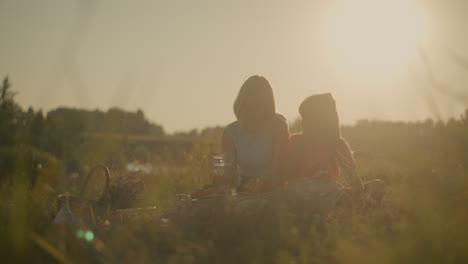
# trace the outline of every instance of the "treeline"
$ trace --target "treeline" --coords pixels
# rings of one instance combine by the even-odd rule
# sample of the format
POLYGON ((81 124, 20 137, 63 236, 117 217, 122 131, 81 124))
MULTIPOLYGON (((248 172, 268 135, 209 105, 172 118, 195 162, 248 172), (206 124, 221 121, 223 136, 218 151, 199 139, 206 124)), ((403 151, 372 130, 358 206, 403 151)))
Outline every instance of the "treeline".
POLYGON ((165 132, 162 126, 149 122, 141 110, 130 112, 116 108, 112 108, 107 111, 93 110, 95 111, 67 108, 58 108, 47 113, 31 108, 23 110, 15 100, 16 93, 12 90, 12 84, 8 78, 4 78, 0 86, 0 178, 8 178, 10 174, 18 174, 18 168, 26 169, 25 174, 36 174, 36 167, 51 164, 59 164, 68 173, 79 170, 84 164, 94 159, 95 163, 104 162, 111 164, 118 164, 121 168, 125 163, 125 155, 128 150, 121 144, 104 140, 98 143, 87 140, 88 135, 98 134, 109 135, 114 134, 123 135, 164 136, 165 132), (29 160, 27 167, 19 164, 21 160, 29 160), (107 144, 105 148, 97 144, 107 144))
POLYGON ((70 152, 71 148, 77 147, 82 141, 83 134, 103 133, 104 134, 123 134, 157 136, 161 136, 165 135, 163 127, 157 124, 152 123, 147 119, 142 111, 130 112, 116 108, 112 108, 105 112, 98 110, 91 111, 87 110, 67 108, 59 108, 51 111, 45 114, 41 111, 36 111, 30 107, 27 111, 23 111, 19 105, 14 101, 15 94, 11 89, 11 84, 8 78, 4 78, 1 86, 0 109, 0 147, 22 144, 33 146, 44 151, 51 153, 59 157, 63 157, 66 153, 70 152))

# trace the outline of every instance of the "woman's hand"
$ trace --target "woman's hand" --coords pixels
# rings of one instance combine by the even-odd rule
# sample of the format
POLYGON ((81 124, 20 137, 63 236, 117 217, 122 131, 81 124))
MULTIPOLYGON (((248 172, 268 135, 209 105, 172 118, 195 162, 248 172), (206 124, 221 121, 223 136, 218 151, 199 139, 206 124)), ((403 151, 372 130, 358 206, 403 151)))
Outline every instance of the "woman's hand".
POLYGON ((360 177, 357 172, 356 169, 352 168, 348 168, 350 169, 347 169, 347 174, 349 178, 352 189, 351 188, 351 193, 356 196, 360 196, 360 195, 364 194, 364 186, 362 182, 360 177))

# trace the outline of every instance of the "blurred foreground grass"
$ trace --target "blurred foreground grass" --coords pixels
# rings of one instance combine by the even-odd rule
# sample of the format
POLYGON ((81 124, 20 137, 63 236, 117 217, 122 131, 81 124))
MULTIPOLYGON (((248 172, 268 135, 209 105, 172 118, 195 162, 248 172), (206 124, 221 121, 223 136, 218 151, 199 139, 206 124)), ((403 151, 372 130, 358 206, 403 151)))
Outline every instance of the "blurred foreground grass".
MULTIPOLYGON (((59 192, 73 191, 71 180, 79 182, 80 175, 75 179, 65 177, 59 161, 52 156, 24 146, 3 148, 1 154, 16 165, 10 169, 11 176, 1 186, 0 212, 1 252, 4 263, 22 262, 47 263, 232 263, 466 263, 468 259, 468 125, 465 118, 444 124, 429 122, 412 124, 364 121, 352 127, 342 128, 355 150, 363 179, 381 178, 389 184, 389 190, 383 204, 374 209, 357 208, 344 220, 339 217, 330 217, 325 223, 305 222, 285 208, 280 215, 265 215, 247 219, 227 218, 207 219, 178 228, 163 228, 156 222, 135 221, 120 225, 111 225, 100 230, 93 226, 88 227, 97 235, 92 243, 85 242, 63 226, 51 224, 55 211, 55 196, 59 192), (41 159, 43 170, 33 186, 30 175, 35 171, 29 164, 35 159, 41 159)), ((210 149, 200 146, 184 154, 185 159, 177 162, 158 163, 155 167, 163 168, 152 173, 134 175, 145 184, 140 196, 130 202, 132 206, 157 206, 159 213, 173 208, 176 193, 190 191, 210 181, 210 149)), ((112 171, 113 178, 129 173, 121 169, 112 171)))

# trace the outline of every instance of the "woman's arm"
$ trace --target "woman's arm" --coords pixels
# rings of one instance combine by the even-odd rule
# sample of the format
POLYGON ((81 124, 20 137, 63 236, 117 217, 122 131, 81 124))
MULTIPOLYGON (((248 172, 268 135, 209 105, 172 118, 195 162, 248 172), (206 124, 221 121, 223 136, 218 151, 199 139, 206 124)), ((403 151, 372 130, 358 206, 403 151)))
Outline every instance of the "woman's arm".
POLYGON ((356 194, 359 194, 363 192, 364 190, 364 186, 362 182, 361 178, 357 172, 355 167, 351 168, 352 167, 344 167, 345 171, 346 176, 347 175, 350 182, 350 184, 352 188, 352 192, 356 194))
POLYGON ((362 182, 361 178, 357 172, 356 167, 356 162, 353 156, 353 154, 348 144, 344 139, 340 139, 338 150, 337 155, 338 153, 338 160, 340 167, 344 169, 349 181, 354 193, 359 193, 364 190, 364 186, 362 182))
POLYGON ((222 140, 222 150, 225 160, 231 161, 230 162, 232 166, 232 171, 231 169, 232 174, 228 182, 234 184, 234 186, 238 187, 238 178, 239 180, 237 169, 237 163, 236 150, 234 142, 229 136, 226 132, 226 130, 224 130, 222 140))
POLYGON ((287 145, 289 138, 289 128, 287 122, 285 118, 281 116, 277 130, 275 134, 274 142, 273 146, 272 165, 272 181, 275 182, 279 181, 281 177, 281 168, 280 166, 283 161, 281 160, 284 155, 285 149, 287 145))

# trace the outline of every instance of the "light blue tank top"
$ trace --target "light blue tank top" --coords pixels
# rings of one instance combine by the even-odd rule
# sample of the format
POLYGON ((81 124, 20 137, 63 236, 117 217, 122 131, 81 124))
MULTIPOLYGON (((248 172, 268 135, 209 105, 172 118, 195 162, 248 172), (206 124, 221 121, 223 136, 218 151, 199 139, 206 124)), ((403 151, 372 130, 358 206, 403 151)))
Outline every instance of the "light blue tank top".
POLYGON ((255 132, 248 133, 241 128, 239 122, 235 121, 227 126, 225 130, 227 134, 234 143, 236 149, 237 165, 238 171, 241 179, 252 177, 268 177, 271 173, 273 150, 274 135, 273 137, 274 130, 272 125, 268 124, 259 130, 255 132))

